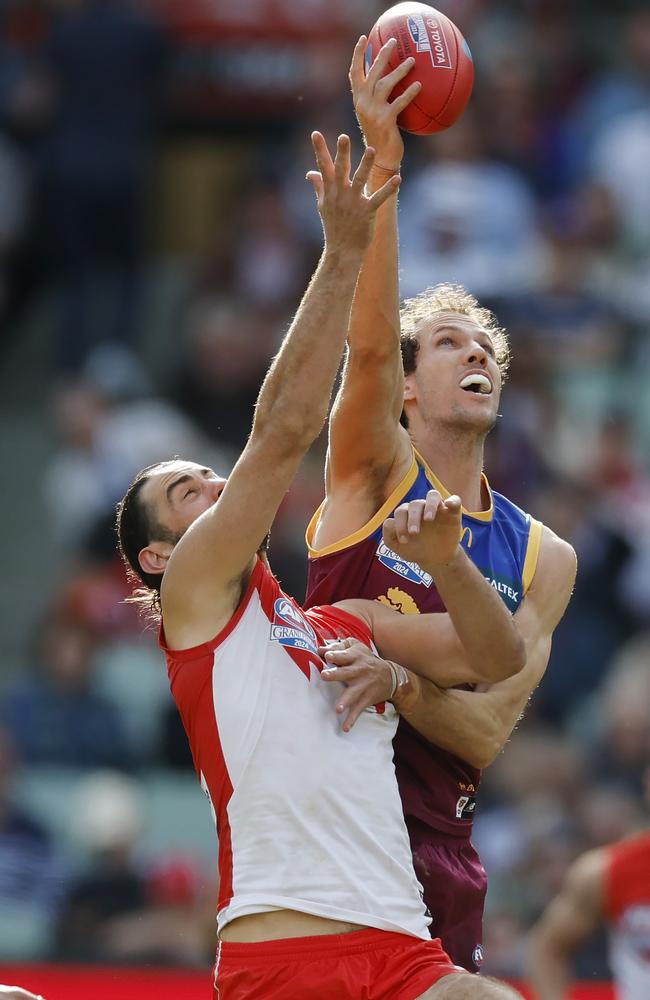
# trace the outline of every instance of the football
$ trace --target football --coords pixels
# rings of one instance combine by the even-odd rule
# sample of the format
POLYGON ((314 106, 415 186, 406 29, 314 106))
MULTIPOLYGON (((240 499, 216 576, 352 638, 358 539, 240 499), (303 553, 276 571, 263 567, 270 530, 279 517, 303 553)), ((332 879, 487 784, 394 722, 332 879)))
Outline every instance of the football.
POLYGON ((398 97, 412 82, 419 81, 422 86, 419 93, 398 118, 398 125, 405 131, 416 134, 430 134, 449 128, 463 113, 471 96, 474 79, 474 70, 471 52, 461 32, 447 16, 426 4, 415 2, 404 2, 391 7, 380 16, 369 34, 365 57, 366 74, 382 46, 391 38, 398 40, 387 68, 388 73, 411 55, 416 60, 413 68, 393 89, 391 97, 398 97))

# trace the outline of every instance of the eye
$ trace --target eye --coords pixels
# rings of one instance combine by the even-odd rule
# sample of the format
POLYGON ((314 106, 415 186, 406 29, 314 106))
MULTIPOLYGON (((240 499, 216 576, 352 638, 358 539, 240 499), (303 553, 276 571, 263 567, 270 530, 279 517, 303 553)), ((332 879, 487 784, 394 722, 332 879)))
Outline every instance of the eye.
POLYGON ((455 342, 452 337, 448 336, 442 336, 438 341, 438 346, 444 346, 449 345, 453 346, 455 342))
POLYGON ((196 488, 192 487, 185 492, 185 493, 183 497, 183 500, 185 500, 189 497, 195 495, 197 492, 196 488))
POLYGON ((495 351, 492 343, 493 342, 489 341, 485 343, 484 342, 483 347, 487 354, 488 354, 492 357, 496 356, 495 355, 495 351))

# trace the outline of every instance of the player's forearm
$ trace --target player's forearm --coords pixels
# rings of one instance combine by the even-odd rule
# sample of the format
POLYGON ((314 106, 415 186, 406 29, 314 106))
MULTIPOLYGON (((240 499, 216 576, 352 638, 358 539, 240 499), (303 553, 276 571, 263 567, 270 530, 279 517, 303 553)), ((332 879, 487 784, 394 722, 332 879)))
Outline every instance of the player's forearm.
MULTIPOLYGON (((400 333, 398 264, 398 233, 397 198, 382 204, 377 213, 374 236, 365 255, 353 301, 348 338, 351 354, 367 361, 375 361, 374 365, 365 365, 366 378, 373 378, 391 386, 401 385, 402 373, 399 339, 400 333)), ((374 167, 366 189, 373 191, 379 189, 392 172, 374 167)), ((380 404, 386 406, 385 397, 380 404)))
POLYGON ((533 934, 529 960, 529 976, 530 982, 535 991, 537 1000, 566 1000, 571 985, 570 956, 557 948, 551 947, 543 940, 538 940, 533 934))
POLYGON ((525 663, 525 645, 509 611, 502 600, 459 546, 453 559, 445 564, 432 563, 428 566, 422 564, 422 568, 430 572, 470 663, 480 681, 486 683, 492 683, 509 677, 521 670, 525 663))
POLYGON ((348 325, 352 300, 362 259, 362 252, 356 249, 332 250, 325 249, 283 344, 263 383, 256 406, 253 433, 261 434, 268 428, 277 439, 283 432, 288 448, 295 443, 311 442, 318 435, 326 417, 335 375, 340 361, 348 325))
POLYGON ((415 677, 415 682, 400 701, 394 701, 395 706, 402 716, 422 735, 437 746, 454 754, 474 767, 483 768, 489 765, 502 749, 502 730, 499 719, 493 715, 492 706, 486 695, 453 689, 443 689, 422 677, 415 677))

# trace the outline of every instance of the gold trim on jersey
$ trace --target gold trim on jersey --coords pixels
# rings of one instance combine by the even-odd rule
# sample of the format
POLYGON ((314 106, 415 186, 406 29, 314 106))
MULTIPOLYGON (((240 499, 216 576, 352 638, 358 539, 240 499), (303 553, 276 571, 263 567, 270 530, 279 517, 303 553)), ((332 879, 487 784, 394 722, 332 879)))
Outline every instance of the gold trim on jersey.
POLYGON ((324 500, 314 514, 307 527, 305 535, 309 558, 317 558, 346 549, 373 534, 400 503, 417 478, 418 472, 418 463, 414 452, 411 466, 409 470, 380 508, 366 524, 356 531, 334 543, 319 549, 314 549, 311 543, 326 500, 324 500))
POLYGON ((541 543, 543 524, 535 519, 531 518, 528 541, 522 574, 522 591, 525 596, 531 584, 536 570, 541 543))
MULTIPOLYGON (((491 489, 485 473, 481 473, 481 482, 487 490, 490 501, 490 505, 488 509, 483 511, 473 512, 469 511, 462 507, 462 513, 469 517, 481 521, 488 522, 492 520, 494 509, 494 503, 491 489)), ((417 459, 422 466, 428 479, 432 486, 439 491, 444 500, 451 494, 433 472, 421 454, 414 448, 414 453, 417 459)))

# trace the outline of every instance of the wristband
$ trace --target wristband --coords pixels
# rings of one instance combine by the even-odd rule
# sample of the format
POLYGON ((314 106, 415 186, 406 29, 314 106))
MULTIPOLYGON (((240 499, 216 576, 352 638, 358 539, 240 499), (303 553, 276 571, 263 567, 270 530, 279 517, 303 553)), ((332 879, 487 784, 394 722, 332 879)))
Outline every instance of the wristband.
POLYGON ((408 674, 404 667, 391 661, 385 661, 388 665, 391 672, 392 682, 392 689, 388 699, 389 701, 393 699, 398 689, 408 683, 408 674))

